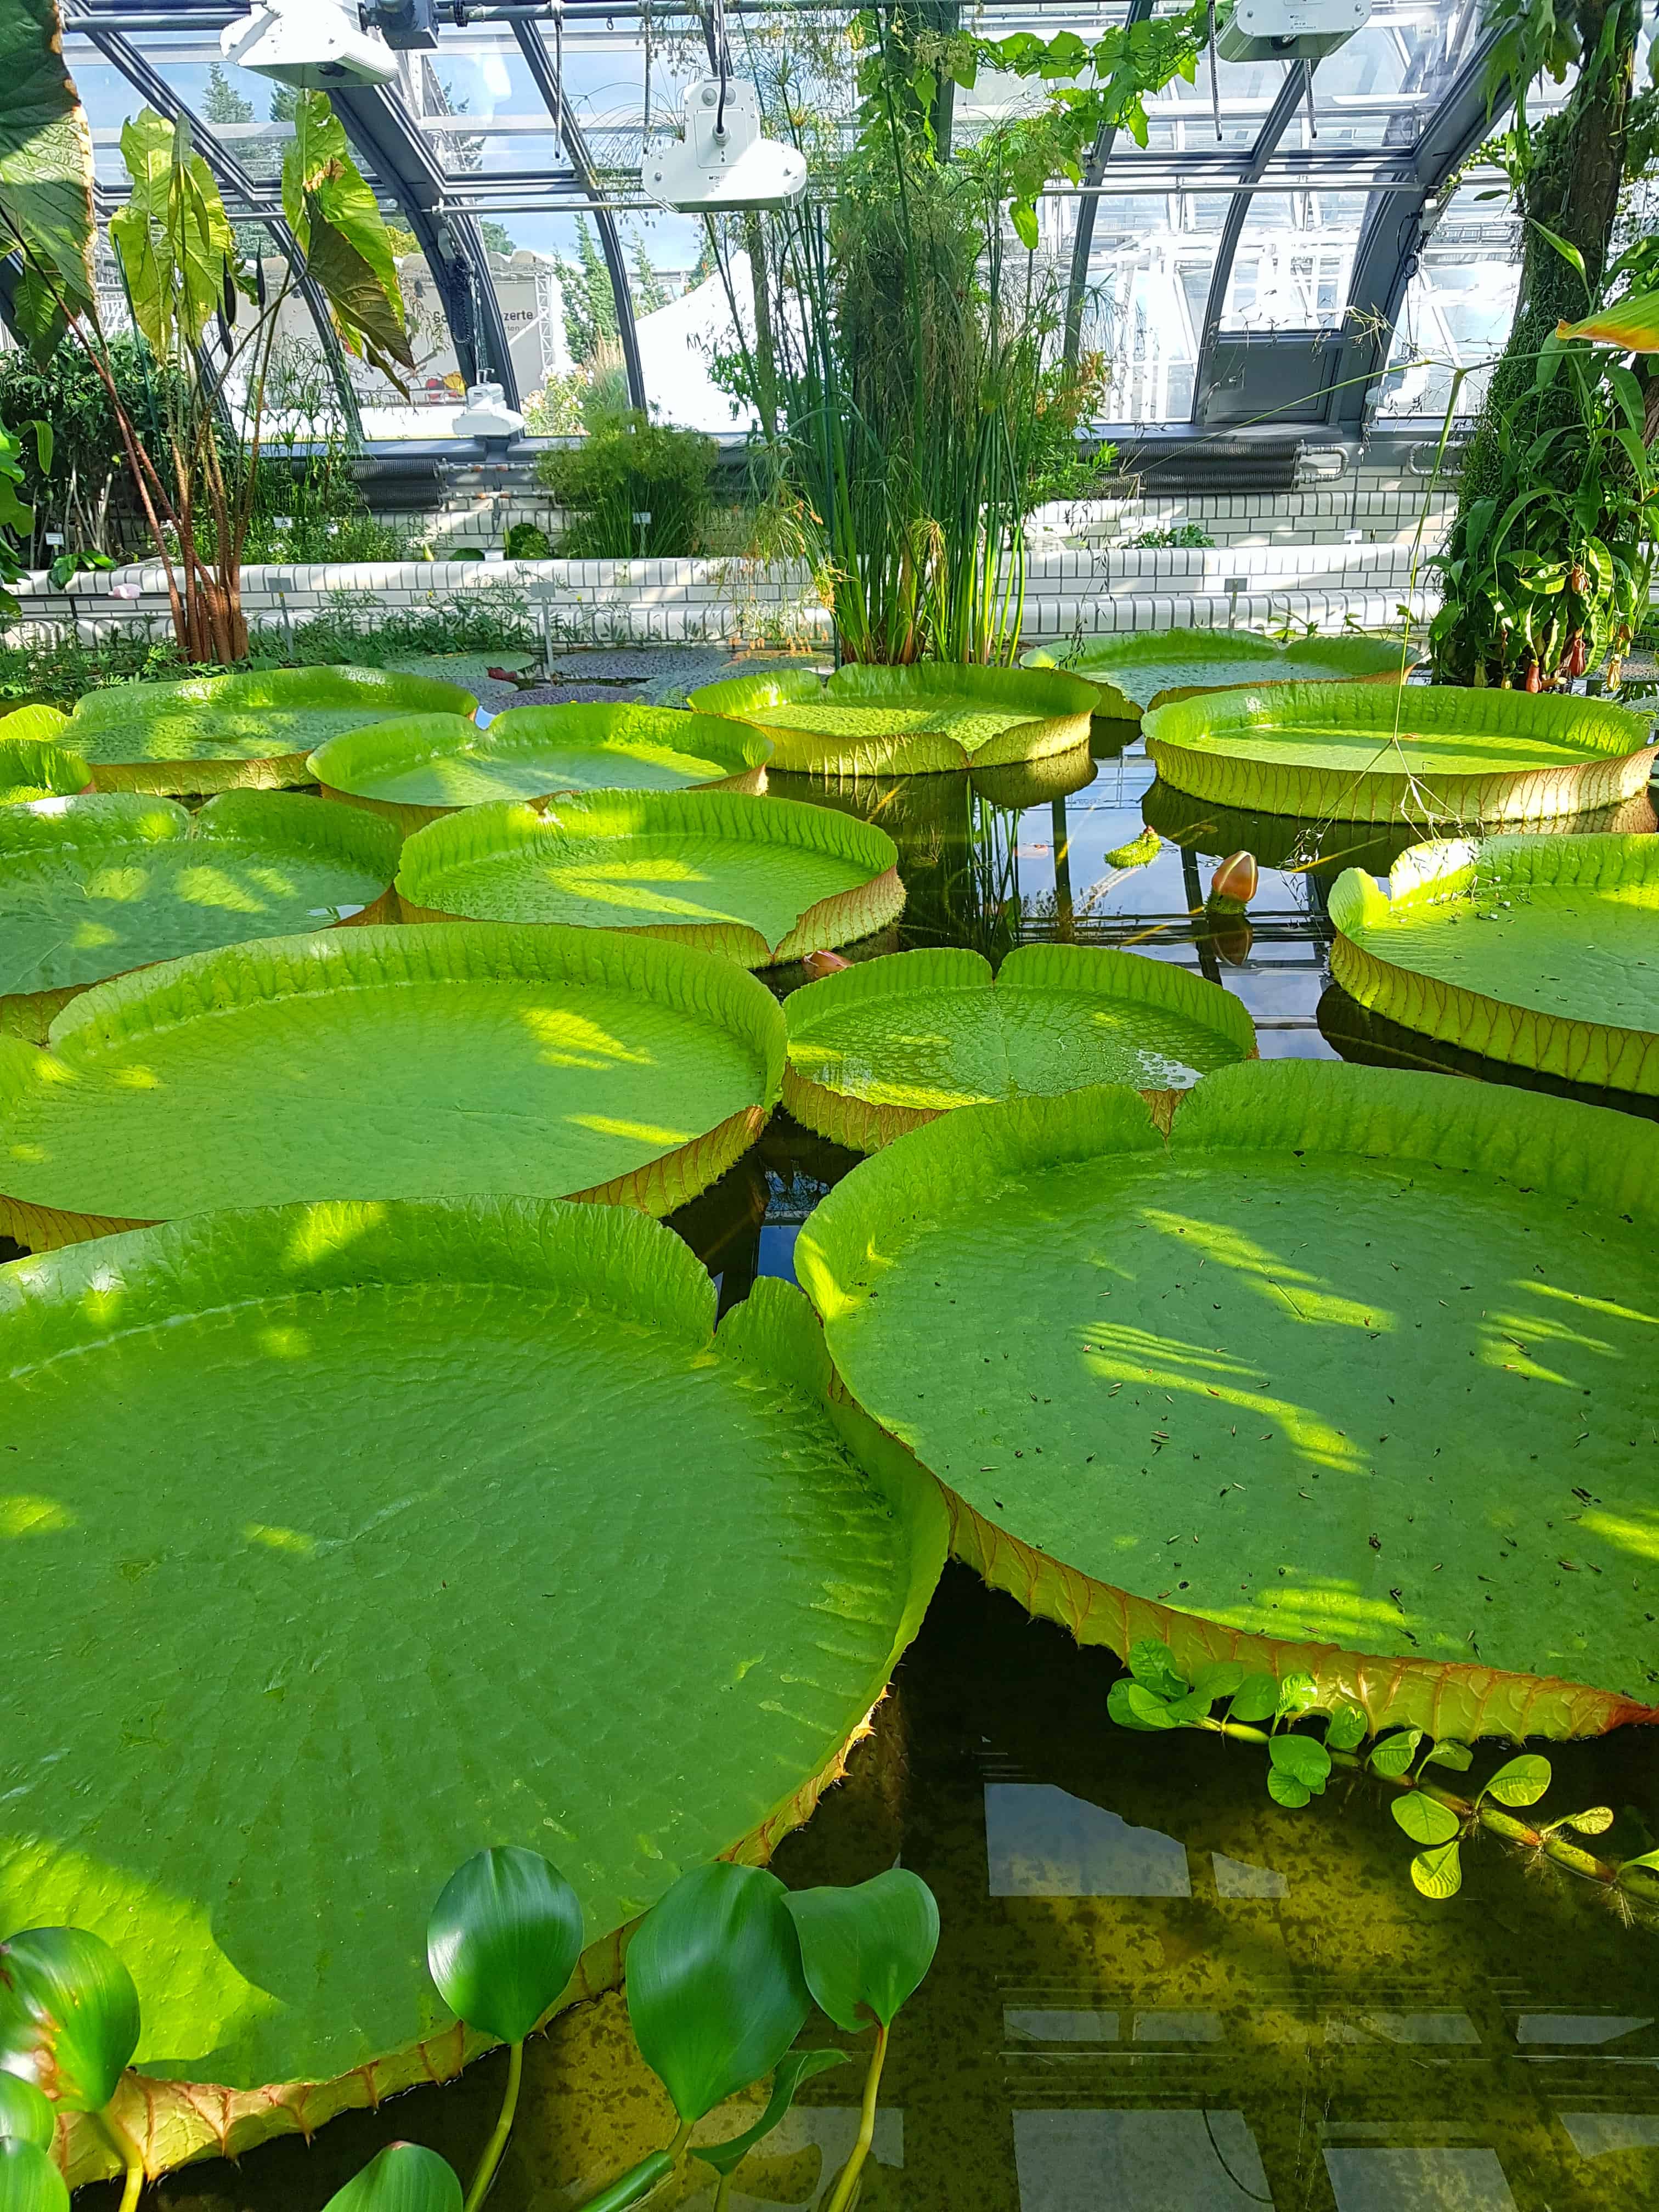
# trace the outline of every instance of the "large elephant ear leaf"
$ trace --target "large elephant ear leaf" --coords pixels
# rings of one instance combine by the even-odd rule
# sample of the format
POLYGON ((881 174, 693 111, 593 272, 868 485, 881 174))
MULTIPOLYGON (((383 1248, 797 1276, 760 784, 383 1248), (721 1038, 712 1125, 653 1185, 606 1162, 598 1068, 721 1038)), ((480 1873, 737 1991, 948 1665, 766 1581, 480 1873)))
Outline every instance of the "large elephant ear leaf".
POLYGON ((344 129, 325 94, 313 91, 302 94, 295 109, 295 136, 284 155, 282 185, 284 212, 307 259, 311 272, 330 301, 342 337, 352 351, 365 356, 396 383, 399 369, 413 370, 393 245, 372 191, 351 155, 344 129))
POLYGON ((1574 324, 1559 321, 1555 336, 1563 340, 1582 338, 1613 346, 1621 350, 1649 354, 1659 351, 1659 291, 1629 295, 1613 306, 1574 324))
POLYGON ((63 313, 96 318, 93 269, 93 155, 89 127, 64 61, 57 0, 0 0, 0 248, 21 250, 29 281, 26 330, 38 355, 49 354, 63 331, 63 313))

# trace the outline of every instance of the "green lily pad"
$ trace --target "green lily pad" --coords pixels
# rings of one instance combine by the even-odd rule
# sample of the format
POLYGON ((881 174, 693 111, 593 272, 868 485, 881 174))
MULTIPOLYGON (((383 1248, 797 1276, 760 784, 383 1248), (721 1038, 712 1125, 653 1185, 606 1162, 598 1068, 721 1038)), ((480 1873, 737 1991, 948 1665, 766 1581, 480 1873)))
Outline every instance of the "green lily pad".
POLYGON ((93 774, 88 763, 77 755, 49 742, 26 737, 7 738, 0 734, 0 806, 27 805, 53 797, 68 796, 88 790, 93 774))
POLYGON ((1417 658, 1396 639, 1344 635, 1308 637, 1284 645, 1245 630, 1180 629, 1094 637, 1074 647, 1033 648, 1020 656, 1023 668, 1057 667, 1093 684, 1098 695, 1096 713, 1109 719, 1136 720, 1147 710, 1198 693, 1282 682, 1400 681, 1417 658))
POLYGON ((97 788, 193 794, 235 787, 301 786, 313 779, 307 757, 327 739, 360 726, 415 714, 474 714, 477 698, 456 685, 422 677, 343 665, 247 672, 163 683, 126 683, 89 693, 78 702, 63 738, 91 763, 97 788))
POLYGON ((1009 766, 1087 749, 1094 697, 1092 687, 1059 672, 1012 670, 940 664, 900 668, 845 665, 822 684, 816 674, 803 671, 732 679, 690 693, 691 708, 750 723, 772 740, 779 770, 861 775, 923 773, 1009 766))
POLYGON ((856 964, 792 994, 784 1005, 789 1039, 782 1102, 797 1120, 843 1146, 872 1152, 907 1131, 963 1106, 1024 1095, 1051 1095, 1101 1083, 1125 1082, 1156 1099, 1166 1121, 1179 1094, 1206 1072, 1255 1054, 1255 1026, 1237 998, 1171 963, 1105 949, 1034 945, 1010 952, 997 974, 979 954, 959 949, 914 951, 856 964))
POLYGON ((417 832, 405 845, 397 883, 410 919, 489 919, 517 923, 559 923, 660 936, 724 953, 750 968, 781 963, 867 936, 896 918, 904 904, 894 842, 881 829, 826 808, 722 791, 578 794, 550 803, 544 813, 526 805, 500 805, 470 809, 417 832))
POLYGON ((1218 1659, 1315 1679, 1318 1702, 1359 1705, 1373 1729, 1413 1722, 1441 1735, 1585 1734, 1659 1716, 1659 1473, 1649 1439, 1659 1419, 1653 1316, 1659 1310, 1659 1129, 1601 1109, 1443 1077, 1291 1061, 1245 1064, 1205 1078, 1177 1111, 1166 1144, 1133 1092, 1108 1088, 961 1110, 897 1140, 836 1186, 800 1232, 795 1267, 823 1316, 835 1367, 858 1407, 946 1486, 957 1553, 1032 1608, 1123 1653, 1146 1637, 1168 1644, 1184 1674, 1218 1659))
POLYGON ((757 731, 722 718, 661 708, 599 702, 508 708, 482 729, 464 716, 420 714, 333 738, 311 757, 310 770, 328 794, 374 808, 410 831, 459 808, 501 800, 532 800, 581 790, 674 790, 706 785, 760 792, 772 746, 757 731))
POLYGON ((318 1200, 495 1195, 601 1197, 662 1214, 695 1195, 748 1149, 781 1091, 783 1016, 769 993, 726 960, 689 946, 637 942, 598 932, 469 925, 419 929, 371 927, 237 945, 147 969, 83 993, 56 1017, 46 1050, 0 1037, 0 1225, 32 1249, 220 1207, 318 1200))
POLYGON ((1143 725, 1147 750, 1164 781, 1177 789, 1219 805, 1324 821, 1427 823, 1450 828, 1554 822, 1642 796, 1656 757, 1650 717, 1594 699, 1502 690, 1364 684, 1296 684, 1196 696, 1152 710, 1143 725))
POLYGON ((1373 877, 1356 868, 1342 875, 1331 892, 1332 975, 1362 1005, 1391 1020, 1468 1050, 1591 1085, 1659 1097, 1659 838, 1650 836, 1506 836, 1416 846, 1393 866, 1386 896, 1373 877))
POLYGON ((363 919, 386 920, 398 849, 395 831, 369 818, 295 793, 228 793, 192 815, 171 799, 127 793, 56 799, 0 812, 0 1027, 42 1041, 52 1017, 81 988, 136 967, 219 945, 363 919))
MULTIPOLYGON (((52 1695, 19 1701, 0 1741, 0 1925, 70 1922, 113 1942, 139 1987, 143 2037, 115 2109, 139 2134, 153 2171, 302 2128, 458 2068, 488 2041, 453 2021, 426 1970, 427 1915, 451 1872, 488 1838, 550 1854, 579 1891, 589 1942, 565 2002, 618 1980, 622 1932, 685 1870, 726 1853, 755 1862, 811 1810, 916 1629, 945 1557, 943 1513, 928 1483, 860 1473, 830 1425, 822 1334, 798 1292, 769 1281, 715 1333, 714 1284, 676 1236, 627 1208, 508 1200, 234 1211, 14 1263, 0 1272, 0 1388, 9 1452, 0 1557, 0 1660, 14 1680, 52 1653, 52 1695), (141 1677, 110 1655, 143 1650, 141 1677)), ((107 2149, 83 2129, 71 2141, 71 2179, 108 2170, 107 2149)))

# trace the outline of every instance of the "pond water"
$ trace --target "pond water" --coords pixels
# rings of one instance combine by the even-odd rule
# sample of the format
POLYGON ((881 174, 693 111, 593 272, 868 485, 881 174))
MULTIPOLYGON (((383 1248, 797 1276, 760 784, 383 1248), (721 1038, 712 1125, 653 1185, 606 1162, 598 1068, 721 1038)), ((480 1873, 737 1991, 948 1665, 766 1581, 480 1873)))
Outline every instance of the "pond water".
MULTIPOLYGON (((1573 2212, 1659 2206, 1659 1929, 1621 1923, 1596 1891, 1486 1837, 1466 1848, 1462 1893, 1434 1905, 1412 1889, 1407 1843, 1376 1784, 1355 1780, 1297 1813, 1269 1801, 1258 1753, 1204 1735, 1126 1733, 1105 1711, 1116 1666, 953 1567, 847 1777, 773 1863, 791 1884, 861 1880, 902 1856, 937 1892, 944 1933, 934 1971, 896 2025, 863 2212, 1573 2212)), ((1262 1056, 1344 1056, 1505 1076, 1372 1021, 1329 986, 1322 886, 1342 864, 1382 867, 1404 842, 1350 829, 1326 866, 1309 871, 1287 825, 1206 819, 1194 804, 1155 792, 1140 748, 1103 741, 1087 787, 1027 805, 1017 778, 976 794, 963 778, 927 777, 830 799, 875 817, 898 838, 911 902, 902 924, 863 951, 967 943, 994 959, 1023 940, 1128 945, 1200 970, 1239 994, 1256 1020, 1262 1056), (1210 934, 1200 910, 1214 856, 1243 844, 1272 859, 1247 924, 1210 934), (1151 818, 1172 842, 1139 870, 1111 865, 1151 818)), ((525 2101, 491 2212, 564 2212, 673 2130, 664 2095, 633 2055, 617 1998, 567 2014, 526 2051, 525 2101)), ((386 2141, 429 2142, 467 2172, 496 2115, 503 2061, 495 2057, 463 2079, 331 2124, 310 2148, 294 2139, 172 2176, 144 2201, 173 2212, 313 2212, 386 2141)), ((799 1223, 854 1158, 778 1118, 755 1153, 675 1222, 736 1301, 762 1273, 788 1277, 799 1223)), ((783 2129, 743 2168, 732 2212, 821 2207, 857 2125, 858 2070, 813 2081, 783 2129)), ((1642 1850, 1659 1838, 1659 1745, 1629 1730, 1598 1743, 1555 1746, 1545 1816, 1605 1802, 1618 1816, 1606 1846, 1642 1850)), ((652 2203, 708 2209, 713 2194, 694 2172, 652 2203)), ((114 2212, 113 2190, 77 2199, 90 2212, 114 2212)))

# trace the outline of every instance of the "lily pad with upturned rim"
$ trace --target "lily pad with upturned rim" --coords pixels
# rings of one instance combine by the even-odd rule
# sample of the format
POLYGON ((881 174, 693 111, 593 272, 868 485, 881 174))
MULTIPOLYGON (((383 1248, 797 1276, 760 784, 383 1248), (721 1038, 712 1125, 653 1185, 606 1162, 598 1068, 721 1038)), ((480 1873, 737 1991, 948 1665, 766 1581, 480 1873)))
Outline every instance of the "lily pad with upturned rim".
MULTIPOLYGON (((459 2028, 429 1981, 421 1936, 434 1898, 486 1837, 550 1855, 580 1893, 588 1943, 563 2003, 617 1983, 623 1931, 685 1870, 723 1854, 757 1862, 813 1808, 918 1626, 945 1558, 944 1514, 925 1480, 860 1473, 827 1418, 828 1362, 812 1314, 793 1289, 766 1282, 715 1331, 715 1286, 676 1236, 627 1209, 506 1201, 258 1208, 204 1218, 0 1268, 0 1392, 11 1437, 0 1562, 0 1656, 12 1679, 52 1650, 53 1693, 13 1715, 0 1753, 0 1924, 72 1923, 113 1942, 139 1987, 143 2039, 115 2102, 153 2172, 301 2130, 459 2068, 488 2042, 459 2028), (143 1696, 110 1653, 143 1649, 143 1696)), ((84 2120, 70 2123, 70 2179, 110 2171, 108 2147, 84 2120)))
POLYGON ((1154 709, 1142 724, 1147 750, 1163 779, 1176 788, 1224 805, 1320 821, 1412 822, 1458 828, 1545 823, 1641 797, 1656 755, 1650 717, 1594 699, 1486 689, 1323 684, 1281 685, 1196 696, 1154 709))
POLYGON ((1251 1063, 1206 1077, 1177 1110, 1166 1143, 1134 1092, 1109 1088, 962 1110, 898 1140, 838 1183, 800 1231, 795 1267, 823 1316, 836 1372, 863 1415, 945 1486, 957 1553, 1036 1611, 1122 1654, 1146 1637, 1169 1644, 1184 1672, 1218 1658, 1314 1678, 1319 1699, 1352 1698, 1376 1728, 1411 1722, 1440 1735, 1589 1734, 1658 1717, 1659 1473, 1645 1441, 1659 1417, 1652 1316, 1659 1309, 1659 1129, 1589 1106, 1439 1077, 1306 1062, 1251 1063))
POLYGON ((1401 1024, 1480 1054, 1598 1087, 1659 1097, 1659 837, 1600 836, 1504 836, 1416 846, 1393 865, 1387 896, 1372 876, 1358 869, 1346 872, 1331 890, 1332 975, 1360 1004, 1401 1024))
POLYGON ((460 809, 495 801, 532 801, 576 791, 721 787, 751 793, 763 791, 770 742, 751 727, 716 716, 631 704, 576 703, 507 708, 483 728, 460 716, 422 714, 343 734, 313 752, 308 766, 326 794, 380 812, 407 833, 460 809))
POLYGON ((598 931, 467 926, 366 927, 238 945, 144 969, 85 992, 55 1018, 46 1049, 0 1037, 0 1227, 33 1249, 233 1204, 489 1195, 596 1197, 664 1214, 696 1195, 754 1142, 780 1092, 784 1049, 783 1016, 770 994, 728 961, 686 945, 636 942, 598 931))
POLYGON ((425 713, 474 715, 477 702, 471 693, 442 681, 374 668, 334 665, 228 673, 167 683, 128 682, 89 693, 78 702, 64 739, 90 763, 96 788, 190 795, 240 787, 271 788, 302 785, 313 780, 307 757, 327 739, 346 731, 402 715, 425 713))
POLYGON ((997 972, 978 954, 964 950, 919 950, 861 963, 792 994, 784 1005, 789 1038, 782 1103, 799 1121, 836 1142, 867 1152, 961 1106, 1022 1095, 1046 1095, 1113 1081, 1132 1083, 1167 1121, 1181 1092, 1206 1072, 1255 1054, 1255 1027, 1241 1002, 1216 985, 1166 962, 1107 949, 1034 945, 1010 952, 997 972))
POLYGON ((93 779, 89 766, 82 757, 49 740, 25 736, 5 737, 3 724, 0 724, 0 806, 27 805, 52 797, 66 797, 88 791, 93 779))
POLYGON ((1091 687, 1062 672, 926 663, 905 667, 843 666, 822 684, 811 671, 729 679, 690 693, 692 708, 750 723, 772 740, 778 770, 865 775, 958 771, 964 768, 1006 767, 1087 749, 1094 695, 1091 687))
POLYGON ((1414 664, 1415 655, 1395 639, 1351 635, 1313 636, 1283 644, 1244 630, 1182 629, 1090 638, 1075 648, 1032 648, 1020 656, 1024 668, 1058 667, 1093 684, 1098 696, 1095 713, 1110 720, 1139 720, 1145 712, 1177 700, 1214 690, 1281 682, 1399 682, 1414 664))
POLYGON ((82 989, 134 968, 221 945, 313 928, 394 920, 398 839, 390 827, 295 793, 228 792, 193 814, 168 799, 124 793, 55 799, 0 811, 0 1029, 42 1042, 52 1016, 82 989))
POLYGON ((410 918, 562 924, 669 938, 724 954, 749 968, 777 964, 866 937, 896 919, 904 902, 895 843, 881 829, 827 808, 723 791, 582 794, 550 802, 544 811, 514 805, 472 807, 418 832, 405 845, 398 878, 398 896, 410 918))

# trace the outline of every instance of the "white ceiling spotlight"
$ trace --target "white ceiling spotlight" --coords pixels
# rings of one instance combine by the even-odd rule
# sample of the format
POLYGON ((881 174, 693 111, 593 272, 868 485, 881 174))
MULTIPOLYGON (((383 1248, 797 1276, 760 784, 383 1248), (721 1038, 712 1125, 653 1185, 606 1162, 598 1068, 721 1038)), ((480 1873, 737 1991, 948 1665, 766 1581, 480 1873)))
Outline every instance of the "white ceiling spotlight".
POLYGON ((365 33, 355 0, 259 0, 250 14, 234 21, 221 33, 221 50, 227 60, 290 86, 325 90, 346 85, 378 85, 392 82, 398 75, 398 59, 381 38, 365 33))
POLYGON ((753 83, 732 79, 726 32, 724 0, 714 0, 710 45, 717 75, 691 84, 685 99, 683 137, 645 151, 641 181, 650 198, 680 212, 711 214, 783 207, 805 191, 808 174, 805 159, 795 147, 764 137, 758 94, 753 83))

